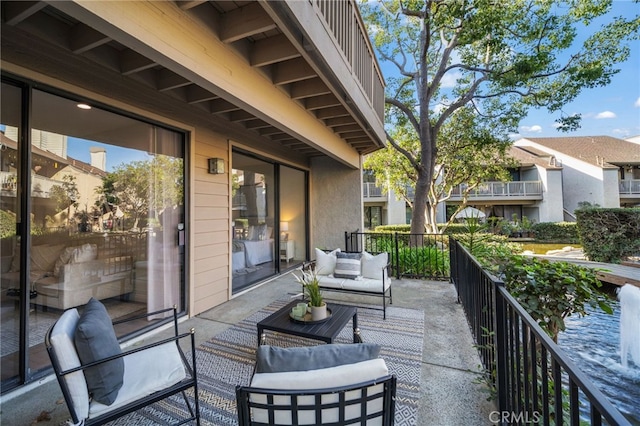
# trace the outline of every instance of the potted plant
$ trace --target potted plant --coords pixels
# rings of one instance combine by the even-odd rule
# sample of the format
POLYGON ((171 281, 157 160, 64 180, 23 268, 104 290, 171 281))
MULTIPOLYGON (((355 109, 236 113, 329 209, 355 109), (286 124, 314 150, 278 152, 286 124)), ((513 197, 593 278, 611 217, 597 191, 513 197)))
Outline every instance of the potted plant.
POLYGON ((301 278, 294 274, 296 279, 303 287, 303 292, 310 308, 312 321, 317 321, 326 318, 327 314, 327 307, 324 301, 320 287, 319 280, 316 273, 313 269, 306 270, 302 269, 301 271, 302 275, 301 278))

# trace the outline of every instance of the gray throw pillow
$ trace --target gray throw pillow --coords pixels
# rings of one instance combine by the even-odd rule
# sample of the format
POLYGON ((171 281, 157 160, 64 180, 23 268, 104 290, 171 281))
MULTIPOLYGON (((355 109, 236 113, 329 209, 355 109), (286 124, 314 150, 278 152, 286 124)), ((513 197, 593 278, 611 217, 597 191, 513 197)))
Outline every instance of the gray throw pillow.
POLYGON ((339 278, 356 279, 363 274, 361 274, 361 253, 351 253, 339 252, 336 254, 337 258, 335 269, 334 272, 334 277, 339 278))
MULTIPOLYGON (((122 353, 110 318, 104 305, 95 298, 91 298, 82 312, 75 331, 74 339, 79 359, 83 365, 122 353)), ((124 370, 124 360, 121 358, 86 369, 85 374, 88 389, 93 399, 98 402, 109 406, 115 401, 119 391, 123 384, 124 370)))
POLYGON ((256 355, 256 373, 269 373, 312 370, 333 367, 365 361, 379 357, 380 346, 372 343, 363 343, 359 344, 329 344, 310 347, 303 347, 283 348, 265 345, 259 346, 256 355))

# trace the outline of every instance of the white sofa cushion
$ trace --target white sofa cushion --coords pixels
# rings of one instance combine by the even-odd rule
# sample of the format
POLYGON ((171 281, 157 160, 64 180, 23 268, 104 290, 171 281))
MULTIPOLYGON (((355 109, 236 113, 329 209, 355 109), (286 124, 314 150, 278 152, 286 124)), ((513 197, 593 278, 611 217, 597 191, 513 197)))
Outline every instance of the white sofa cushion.
POLYGON ((387 290, 391 284, 391 280, 387 278, 384 282, 384 290, 382 279, 359 278, 354 280, 342 278, 336 278, 332 276, 318 276, 321 288, 328 288, 349 290, 364 291, 379 293, 387 290))
POLYGON ((113 404, 108 406, 94 401, 90 404, 89 413, 93 416, 115 409, 140 398, 166 388, 180 381, 187 376, 178 350, 174 341, 159 346, 125 356, 124 382, 113 404))
POLYGON ((315 268, 317 275, 332 275, 335 269, 337 260, 337 254, 341 250, 338 248, 334 250, 329 253, 326 253, 322 250, 315 248, 315 252, 316 262, 315 268))
POLYGON ((384 290, 383 287, 383 283, 381 279, 362 278, 357 280, 351 280, 347 279, 342 282, 341 288, 347 290, 361 291, 372 292, 380 293, 387 290, 390 285, 390 280, 386 279, 384 282, 384 290))

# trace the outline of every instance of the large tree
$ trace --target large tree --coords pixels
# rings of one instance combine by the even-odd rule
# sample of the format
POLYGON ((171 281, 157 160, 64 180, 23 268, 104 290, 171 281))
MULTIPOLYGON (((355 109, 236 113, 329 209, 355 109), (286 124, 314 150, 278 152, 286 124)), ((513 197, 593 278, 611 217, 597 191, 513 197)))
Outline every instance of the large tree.
POLYGON ((425 232, 428 194, 436 168, 438 141, 447 125, 461 108, 472 108, 483 126, 493 128, 493 136, 500 138, 516 130, 520 121, 531 108, 545 108, 559 114, 558 121, 560 130, 571 130, 579 126, 580 116, 567 114, 561 109, 585 89, 606 85, 617 71, 615 65, 627 59, 629 51, 626 41, 638 39, 639 17, 613 19, 581 43, 577 41, 578 26, 589 26, 595 19, 609 12, 612 0, 514 0, 508 1, 478 0, 362 0, 361 11, 384 70, 392 67, 393 73, 385 72, 387 79, 387 125, 388 129, 409 127, 421 147, 416 153, 403 149, 391 132, 387 132, 388 143, 406 157, 416 175, 411 228, 412 234, 425 232))
MULTIPOLYGON (((486 181, 506 181, 510 179, 509 168, 516 168, 516 163, 509 155, 510 140, 493 136, 493 129, 477 122, 478 117, 470 107, 464 107, 455 112, 453 118, 443 127, 437 140, 437 156, 434 170, 427 194, 426 223, 426 232, 431 233, 443 232, 459 211, 466 206, 468 195, 486 181), (463 201, 452 214, 448 222, 443 227, 438 224, 436 218, 439 205, 450 199, 455 189, 460 189, 459 193, 463 201)), ((404 127, 396 127, 389 130, 390 135, 400 149, 389 146, 368 156, 364 164, 365 168, 373 171, 379 185, 392 191, 405 200, 410 207, 414 210, 412 189, 416 187, 417 176, 411 162, 407 159, 407 155, 418 157, 421 149, 420 142, 409 124, 405 123, 404 127)))

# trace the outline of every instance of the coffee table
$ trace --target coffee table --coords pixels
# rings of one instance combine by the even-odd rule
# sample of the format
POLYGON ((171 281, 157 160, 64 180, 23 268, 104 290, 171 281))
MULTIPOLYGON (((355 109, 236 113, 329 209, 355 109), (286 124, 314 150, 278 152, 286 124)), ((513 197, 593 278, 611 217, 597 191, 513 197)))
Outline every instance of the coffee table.
POLYGON ((264 344, 266 340, 266 330, 322 341, 328 343, 332 343, 335 338, 350 320, 352 320, 353 332, 353 343, 362 343, 362 339, 360 335, 360 331, 357 324, 357 307, 335 304, 328 304, 328 309, 331 310, 332 317, 321 323, 306 324, 293 321, 290 316, 291 309, 301 300, 295 300, 261 321, 257 323, 258 345, 264 344))

